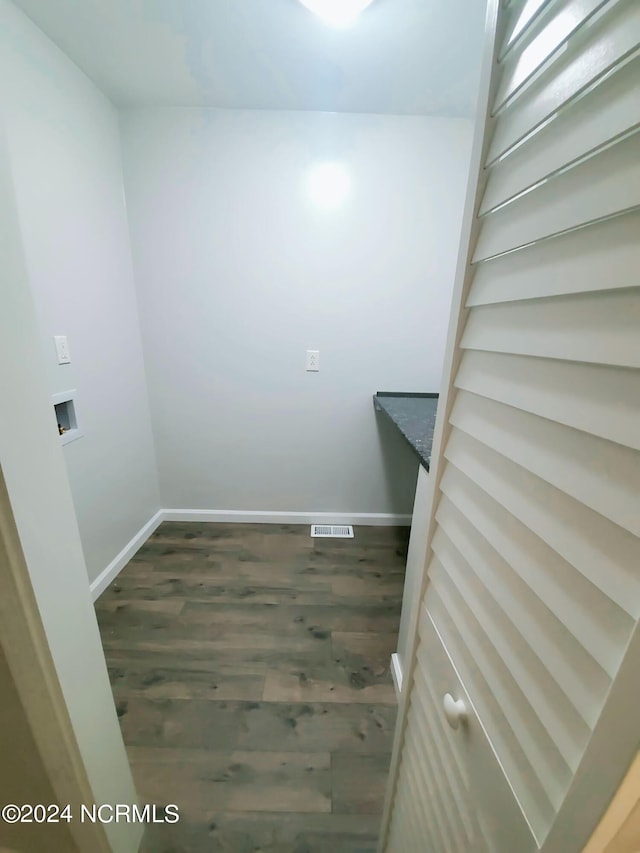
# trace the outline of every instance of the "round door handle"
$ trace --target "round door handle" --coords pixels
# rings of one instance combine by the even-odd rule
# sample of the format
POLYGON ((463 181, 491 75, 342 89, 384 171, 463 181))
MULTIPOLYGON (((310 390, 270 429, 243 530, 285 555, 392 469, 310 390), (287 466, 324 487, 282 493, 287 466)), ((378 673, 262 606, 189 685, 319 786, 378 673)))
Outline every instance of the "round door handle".
POLYGON ((453 729, 458 729, 460 723, 464 723, 467 718, 467 711, 465 703, 462 699, 456 700, 448 693, 444 696, 443 703, 444 713, 448 723, 453 729))

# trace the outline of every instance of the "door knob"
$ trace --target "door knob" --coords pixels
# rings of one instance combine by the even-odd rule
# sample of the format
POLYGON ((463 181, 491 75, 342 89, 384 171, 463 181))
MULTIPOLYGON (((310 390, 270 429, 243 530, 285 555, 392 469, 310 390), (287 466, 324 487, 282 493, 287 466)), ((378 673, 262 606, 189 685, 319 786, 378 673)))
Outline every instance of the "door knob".
POLYGON ((458 729, 460 723, 464 723, 467 718, 467 711, 465 703, 462 699, 455 700, 448 692, 444 697, 443 702, 444 713, 448 723, 453 729, 458 729))

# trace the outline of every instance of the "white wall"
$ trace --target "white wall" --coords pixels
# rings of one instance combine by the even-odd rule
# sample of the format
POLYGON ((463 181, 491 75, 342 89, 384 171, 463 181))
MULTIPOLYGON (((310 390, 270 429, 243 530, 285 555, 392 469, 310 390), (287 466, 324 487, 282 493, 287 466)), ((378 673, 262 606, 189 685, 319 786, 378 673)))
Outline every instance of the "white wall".
POLYGON ((36 301, 50 394, 77 388, 79 414, 86 435, 64 448, 89 576, 95 578, 160 506, 137 312, 122 176, 117 112, 88 79, 10 2, 0 0, 0 112, 6 128, 29 278, 36 301), (54 334, 68 334, 72 364, 58 367, 53 342, 54 334))
POLYGON ((470 146, 470 120, 364 115, 184 109, 149 109, 123 112, 122 129, 125 179, 163 505, 176 508, 368 512, 411 512, 417 464, 390 429, 376 421, 371 396, 377 390, 437 390, 439 383, 470 146), (341 161, 352 175, 352 194, 341 209, 329 212, 315 208, 305 194, 304 175, 317 161, 341 161), (306 348, 321 350, 321 373, 304 371, 306 348))
MULTIPOLYGON (((40 336, 21 243, 5 139, 0 126, 0 249, 2 285, 0 356, 0 463, 30 577, 24 580, 23 594, 26 599, 30 582, 46 634, 49 649, 93 795, 95 803, 132 803, 137 801, 117 718, 89 590, 77 524, 62 453, 55 430, 55 417, 49 404, 46 371, 38 343, 40 336)), ((133 853, 137 850, 142 826, 120 822, 104 826, 115 853, 133 853)), ((4 0, 0 0, 1 33, 6 23, 4 0)), ((10 649, 15 660, 17 650, 10 649)))

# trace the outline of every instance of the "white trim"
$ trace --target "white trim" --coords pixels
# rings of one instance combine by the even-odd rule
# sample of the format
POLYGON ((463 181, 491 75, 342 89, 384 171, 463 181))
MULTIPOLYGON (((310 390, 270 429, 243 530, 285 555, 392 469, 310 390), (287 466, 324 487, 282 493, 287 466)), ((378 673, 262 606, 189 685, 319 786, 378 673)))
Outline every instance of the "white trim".
POLYGON ((393 653, 391 656, 391 673, 397 698, 399 701, 402 690, 403 676, 400 659, 398 653, 393 653))
POLYGON ((115 578, 148 538, 157 528, 164 519, 164 510, 158 510, 155 514, 134 536, 98 576, 95 580, 90 583, 90 589, 94 602, 115 578))
POLYGON ((163 521, 208 522, 228 523, 305 524, 320 523, 325 524, 375 526, 410 526, 412 516, 403 514, 369 513, 356 513, 346 514, 321 512, 313 513, 300 512, 219 510, 161 509, 146 523, 90 585, 93 601, 97 599, 144 543, 163 521))
POLYGON ((245 523, 288 524, 310 524, 380 526, 410 526, 412 514, 370 513, 352 513, 261 511, 177 509, 165 509, 163 520, 168 521, 245 523))

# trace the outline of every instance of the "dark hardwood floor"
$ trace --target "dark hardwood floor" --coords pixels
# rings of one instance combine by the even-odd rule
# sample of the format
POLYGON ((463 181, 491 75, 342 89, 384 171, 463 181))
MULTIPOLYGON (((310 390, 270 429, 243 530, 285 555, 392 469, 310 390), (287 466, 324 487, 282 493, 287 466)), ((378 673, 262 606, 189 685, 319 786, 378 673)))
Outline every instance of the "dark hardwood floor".
POLYGON ((308 526, 175 523, 165 521, 95 604, 121 727, 141 801, 163 806, 174 802, 180 809, 180 823, 150 826, 146 848, 156 853, 375 853, 397 705, 388 665, 396 645, 409 529, 356 527, 354 540, 311 539, 308 526))

